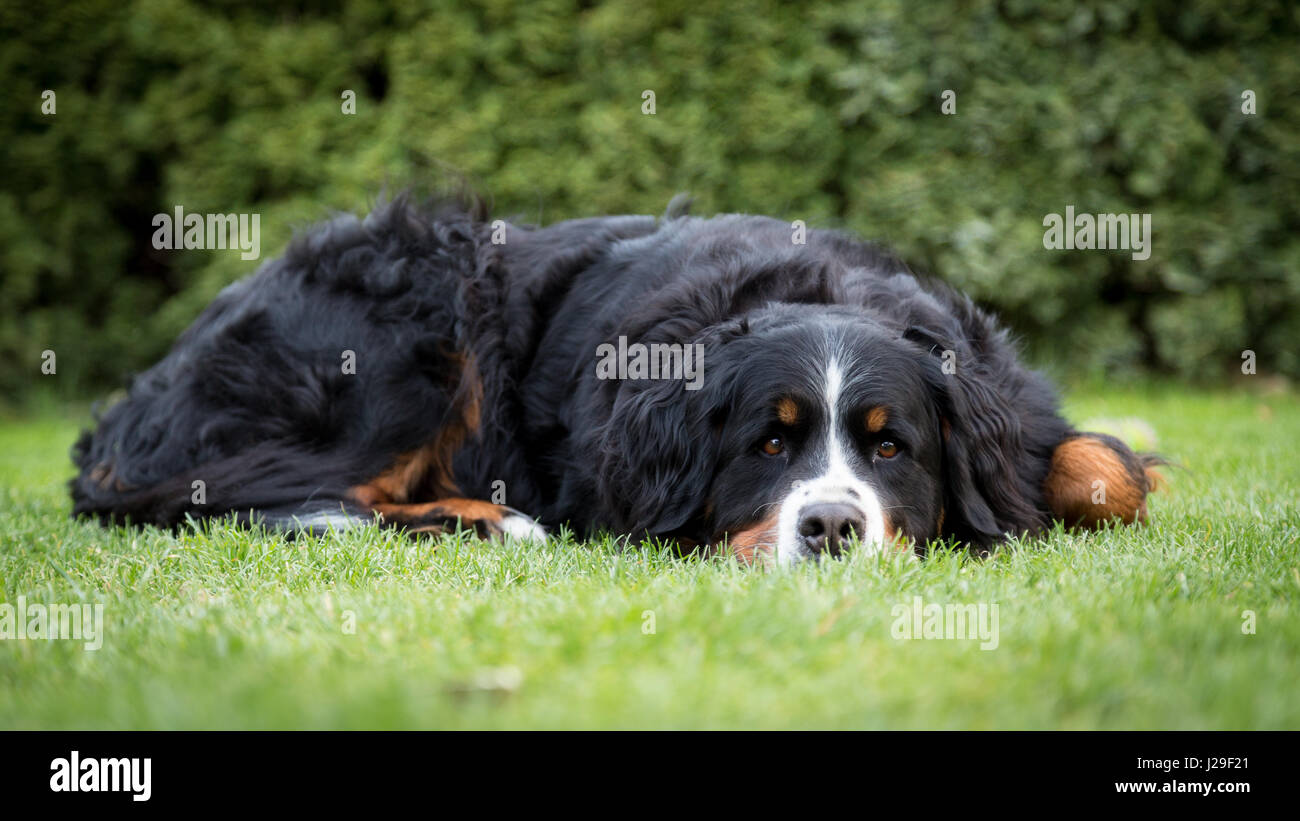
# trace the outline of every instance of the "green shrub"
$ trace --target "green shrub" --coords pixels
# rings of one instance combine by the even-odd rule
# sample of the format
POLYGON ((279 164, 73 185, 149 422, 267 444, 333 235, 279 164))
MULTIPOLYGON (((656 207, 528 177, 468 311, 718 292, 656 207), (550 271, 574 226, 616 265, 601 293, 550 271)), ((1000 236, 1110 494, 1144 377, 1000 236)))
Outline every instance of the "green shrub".
POLYGON ((293 231, 337 210, 365 210, 382 187, 437 183, 451 168, 481 187, 502 214, 542 222, 606 212, 660 212, 675 192, 692 191, 698 213, 747 210, 843 228, 892 244, 919 269, 934 271, 1002 313, 1041 361, 1111 377, 1147 369, 1206 379, 1237 371, 1244 347, 1257 351, 1260 371, 1300 377, 1300 196, 1300 61, 1296 57, 1297 14, 1283 2, 1105 2, 1073 7, 1045 1, 797 4, 774 2, 439 2, 388 9, 372 3, 306 3, 290 14, 258 3, 94 0, 45 11, 13 1, 0 4, 0 70, 8 103, 0 111, 0 393, 19 398, 45 386, 69 397, 99 393, 154 359, 222 286, 256 268, 233 252, 153 250, 151 217, 181 204, 189 212, 261 213, 263 257, 275 255, 293 231), (1042 218, 1068 205, 1087 212, 1150 212, 1154 218, 1153 254, 1144 262, 1122 253, 1044 250, 1042 218), (41 352, 58 353, 58 380, 40 377, 41 352), (57 114, 40 113, 45 88, 57 93, 57 114), (343 90, 357 92, 356 115, 341 112, 343 90), (940 113, 945 89, 956 91, 956 115, 940 113), (1244 89, 1257 94, 1257 114, 1241 113, 1244 89), (642 114, 642 91, 655 92, 655 114, 642 114))

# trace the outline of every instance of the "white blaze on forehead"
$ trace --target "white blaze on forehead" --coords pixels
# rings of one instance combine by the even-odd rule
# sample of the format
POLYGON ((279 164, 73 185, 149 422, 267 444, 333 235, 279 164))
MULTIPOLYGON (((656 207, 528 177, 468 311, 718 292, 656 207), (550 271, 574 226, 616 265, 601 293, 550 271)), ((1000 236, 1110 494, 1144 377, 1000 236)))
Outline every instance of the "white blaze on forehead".
POLYGON ((866 522, 866 532, 857 534, 863 548, 875 553, 883 547, 885 539, 885 521, 884 510, 874 489, 853 471, 848 461, 848 449, 852 445, 843 441, 841 427, 841 397, 844 380, 839 358, 832 352, 823 373, 826 428, 824 447, 826 461, 823 473, 811 480, 798 483, 781 503, 778 524, 777 562, 783 564, 792 563, 808 555, 798 532, 800 511, 808 505, 819 503, 846 503, 860 509, 866 522))
POLYGON ((839 424, 840 420, 839 404, 843 381, 843 375, 837 359, 832 358, 827 366, 825 398, 828 422, 826 449, 828 461, 826 476, 850 474, 840 438, 839 424))

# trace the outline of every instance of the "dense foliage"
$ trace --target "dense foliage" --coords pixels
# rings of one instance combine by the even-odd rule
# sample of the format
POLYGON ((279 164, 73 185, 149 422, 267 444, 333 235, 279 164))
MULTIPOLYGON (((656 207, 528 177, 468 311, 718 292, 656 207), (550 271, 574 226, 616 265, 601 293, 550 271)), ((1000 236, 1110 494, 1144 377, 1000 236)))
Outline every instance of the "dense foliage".
POLYGON ((171 211, 260 214, 262 258, 273 256, 295 230, 336 210, 366 210, 383 186, 437 185, 453 171, 491 197, 498 212, 534 222, 607 212, 660 212, 677 191, 696 195, 696 214, 741 209, 848 229, 895 245, 917 268, 936 272, 1000 311, 1040 359, 1112 377, 1148 368, 1206 379, 1238 373, 1243 349, 1257 352, 1259 372, 1300 376, 1300 56, 1300 7, 1281 1, 949 2, 745 3, 540 0, 476 3, 302 3, 289 12, 262 3, 94 0, 49 6, 5 1, 0 7, 0 73, 7 103, 0 109, 0 394, 17 398, 47 385, 66 397, 101 392, 156 357, 222 286, 256 268, 234 251, 154 250, 152 215, 171 211), (1147 261, 1119 251, 1054 251, 1043 248, 1044 215, 1077 211, 1151 213, 1155 238, 1147 261), (45 350, 57 352, 57 379, 40 375, 45 350), (944 90, 955 91, 956 114, 941 112, 944 90), (41 113, 46 89, 55 91, 56 113, 41 113), (1242 113, 1245 90, 1254 91, 1256 114, 1242 113), (356 94, 355 115, 342 112, 346 90, 356 94))

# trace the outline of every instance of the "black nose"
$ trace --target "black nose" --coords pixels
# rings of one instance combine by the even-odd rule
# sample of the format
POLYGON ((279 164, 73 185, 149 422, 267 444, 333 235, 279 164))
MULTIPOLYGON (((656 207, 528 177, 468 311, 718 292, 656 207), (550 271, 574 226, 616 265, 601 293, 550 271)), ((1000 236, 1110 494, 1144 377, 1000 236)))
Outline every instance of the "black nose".
POLYGON ((866 533, 865 514, 855 506, 843 503, 816 503, 804 507, 800 513, 797 529, 801 542, 814 555, 825 552, 832 556, 838 556, 848 543, 855 532, 860 540, 866 533))

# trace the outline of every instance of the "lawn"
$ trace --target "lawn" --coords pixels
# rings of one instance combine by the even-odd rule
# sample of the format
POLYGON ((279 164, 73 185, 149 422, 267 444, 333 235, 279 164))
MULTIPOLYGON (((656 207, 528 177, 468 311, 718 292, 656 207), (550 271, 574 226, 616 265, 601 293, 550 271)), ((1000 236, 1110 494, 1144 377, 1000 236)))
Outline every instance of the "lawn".
POLYGON ((89 652, 77 641, 0 640, 0 728, 1300 728, 1300 397, 1242 389, 1202 394, 1161 386, 1071 393, 1067 411, 1073 420, 1137 417, 1155 430, 1159 449, 1181 464, 1153 503, 1150 526, 1010 544, 985 561, 949 552, 920 561, 855 557, 771 573, 722 560, 681 560, 651 545, 630 548, 608 541, 519 548, 477 543, 471 539, 413 540, 374 529, 295 542, 220 526, 203 531, 106 530, 67 519, 68 453, 79 419, 11 419, 0 424, 0 602, 102 603, 103 647, 89 652), (895 608, 920 596, 925 604, 997 604, 997 649, 981 649, 979 640, 901 640, 894 637, 895 608))

